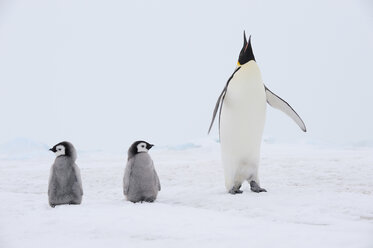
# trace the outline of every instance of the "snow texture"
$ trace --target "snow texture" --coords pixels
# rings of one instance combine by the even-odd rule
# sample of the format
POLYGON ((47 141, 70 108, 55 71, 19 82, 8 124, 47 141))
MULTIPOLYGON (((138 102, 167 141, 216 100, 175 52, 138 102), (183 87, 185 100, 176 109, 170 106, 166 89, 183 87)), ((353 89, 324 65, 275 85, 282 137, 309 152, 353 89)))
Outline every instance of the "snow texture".
POLYGON ((216 142, 202 144, 181 146, 177 149, 162 149, 150 151, 161 181, 162 189, 155 203, 132 203, 124 200, 122 193, 122 179, 126 162, 126 155, 82 154, 76 162, 81 169, 84 192, 82 205, 49 207, 47 199, 47 186, 50 167, 53 161, 53 155, 30 159, 0 159, 0 248, 45 247, 209 247, 285 247, 369 248, 373 246, 373 148, 334 149, 303 145, 263 144, 260 172, 261 184, 269 192, 257 194, 250 191, 248 183, 243 185, 244 194, 230 195, 225 192, 219 146, 216 142))

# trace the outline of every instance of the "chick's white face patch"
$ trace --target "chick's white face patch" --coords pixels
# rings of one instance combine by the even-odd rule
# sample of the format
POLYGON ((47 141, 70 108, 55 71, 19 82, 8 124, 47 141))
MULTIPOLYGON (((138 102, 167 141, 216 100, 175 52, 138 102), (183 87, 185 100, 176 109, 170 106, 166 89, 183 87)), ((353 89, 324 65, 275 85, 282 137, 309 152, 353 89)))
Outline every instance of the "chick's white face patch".
POLYGON ((138 144, 137 147, 137 151, 140 152, 148 152, 148 149, 145 147, 147 147, 146 143, 142 142, 138 144))
POLYGON ((56 151, 55 153, 56 157, 60 156, 65 155, 65 147, 63 145, 59 145, 56 147, 56 151))

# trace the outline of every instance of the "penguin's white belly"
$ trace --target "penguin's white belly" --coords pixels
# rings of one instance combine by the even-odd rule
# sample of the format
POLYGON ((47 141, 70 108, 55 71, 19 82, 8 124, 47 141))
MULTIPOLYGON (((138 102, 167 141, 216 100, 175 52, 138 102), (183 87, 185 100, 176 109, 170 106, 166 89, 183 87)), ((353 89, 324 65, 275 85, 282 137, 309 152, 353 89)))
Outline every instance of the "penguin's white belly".
POLYGON ((239 185, 244 181, 250 179, 257 180, 257 173, 260 155, 260 148, 265 120, 266 108, 266 99, 265 90, 258 67, 255 62, 251 61, 240 68, 234 76, 229 84, 223 103, 220 122, 220 138, 223 164, 224 168, 226 187, 228 191, 235 185, 239 185))

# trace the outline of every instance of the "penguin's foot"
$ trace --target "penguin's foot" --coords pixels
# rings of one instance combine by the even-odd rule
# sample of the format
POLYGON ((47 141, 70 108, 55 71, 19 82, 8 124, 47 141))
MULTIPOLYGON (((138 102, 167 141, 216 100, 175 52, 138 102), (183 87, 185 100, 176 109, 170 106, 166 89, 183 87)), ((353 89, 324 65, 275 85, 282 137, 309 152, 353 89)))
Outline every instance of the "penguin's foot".
POLYGON ((55 208, 56 205, 55 204, 51 204, 49 205, 53 208, 55 208))
POLYGON ((255 181, 251 181, 250 183, 251 191, 258 193, 263 192, 267 192, 265 189, 260 187, 255 181))
POLYGON ((140 201, 141 204, 146 203, 150 203, 154 202, 154 198, 153 200, 149 199, 145 199, 140 201))
POLYGON ((241 190, 240 189, 241 185, 239 186, 235 186, 230 190, 229 191, 230 194, 240 194, 244 192, 241 190))

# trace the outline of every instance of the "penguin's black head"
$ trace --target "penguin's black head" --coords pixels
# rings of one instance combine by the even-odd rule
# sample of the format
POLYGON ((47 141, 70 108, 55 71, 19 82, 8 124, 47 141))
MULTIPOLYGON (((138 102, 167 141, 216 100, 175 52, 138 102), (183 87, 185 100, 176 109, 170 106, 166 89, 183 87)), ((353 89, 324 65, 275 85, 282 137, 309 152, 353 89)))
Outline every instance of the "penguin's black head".
POLYGON ((130 147, 128 151, 128 158, 129 158, 139 153, 144 152, 148 152, 154 145, 149 143, 145 141, 140 140, 133 143, 130 147))
POLYGON ((251 43, 251 35, 249 38, 249 42, 247 42, 246 36, 244 30, 244 41, 242 49, 241 49, 238 61, 238 66, 244 65, 246 63, 252 60, 256 61, 252 50, 251 43))
POLYGON ((71 143, 66 141, 64 141, 57 144, 51 148, 49 150, 55 153, 56 157, 62 156, 66 156, 71 157, 75 153, 75 149, 71 143))

